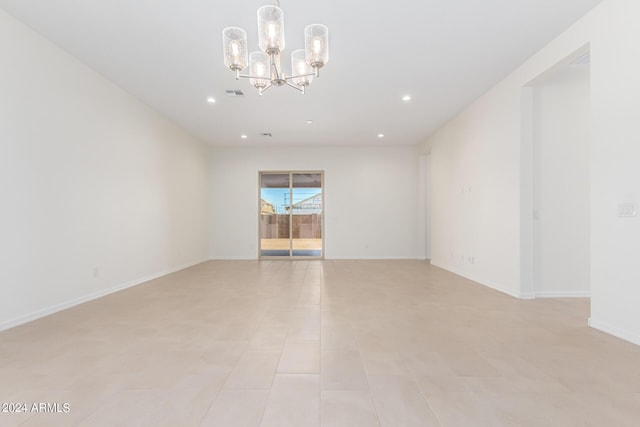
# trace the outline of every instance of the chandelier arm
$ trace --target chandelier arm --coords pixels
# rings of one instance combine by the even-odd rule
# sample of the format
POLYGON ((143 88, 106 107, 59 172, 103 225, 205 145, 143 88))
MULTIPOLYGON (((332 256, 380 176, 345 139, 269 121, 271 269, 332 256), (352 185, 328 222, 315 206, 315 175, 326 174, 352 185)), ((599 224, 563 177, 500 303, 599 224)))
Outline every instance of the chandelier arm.
POLYGON ((263 88, 259 90, 259 94, 262 95, 265 91, 273 86, 274 85, 270 83, 270 84, 263 88))
POLYGON ((242 74, 238 74, 237 77, 239 78, 243 78, 258 79, 268 81, 269 79, 269 78, 262 76, 255 76, 242 74))
POLYGON ((303 93, 304 95, 304 89, 287 81, 286 84, 291 87, 303 93))
POLYGON ((316 74, 314 73, 310 73, 306 74, 291 76, 287 76, 283 78, 288 81, 289 80, 299 78, 307 77, 312 76, 316 76, 316 74))

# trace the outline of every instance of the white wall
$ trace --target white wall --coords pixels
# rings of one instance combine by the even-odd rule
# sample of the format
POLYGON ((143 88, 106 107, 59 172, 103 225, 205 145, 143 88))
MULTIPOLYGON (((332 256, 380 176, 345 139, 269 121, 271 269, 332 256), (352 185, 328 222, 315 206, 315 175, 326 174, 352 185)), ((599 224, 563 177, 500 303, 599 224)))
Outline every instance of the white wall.
POLYGON ((431 263, 513 295, 519 295, 519 239, 519 166, 513 159, 518 157, 518 145, 513 143, 512 134, 517 135, 519 130, 518 110, 511 107, 519 102, 519 94, 499 87, 491 95, 483 98, 430 139, 431 167, 431 263))
POLYGON ((152 277, 206 259, 208 250, 208 163, 206 147, 120 89, 5 13, 0 11, 0 215, 0 329, 7 328, 152 277))
POLYGON ((371 148, 341 147, 242 147, 238 148, 214 148, 211 155, 212 181, 212 203, 215 208, 212 213, 212 257, 219 259, 257 259, 258 225, 258 172, 280 170, 323 170, 325 174, 325 258, 330 259, 350 258, 357 259, 418 258, 424 251, 424 237, 419 234, 417 219, 419 207, 418 178, 418 157, 414 147, 375 147, 371 148))
POLYGON ((640 32, 638 21, 640 14, 640 3, 636 0, 608 0, 597 11, 598 24, 593 26, 591 75, 593 80, 591 92, 594 142, 592 146, 591 214, 592 218, 591 241, 592 302, 591 325, 640 344, 640 269, 638 262, 640 251, 640 218, 618 218, 618 203, 634 202, 637 210, 640 199, 640 32))
POLYGON ((588 64, 566 66, 535 86, 533 101, 534 129, 533 139, 534 211, 534 281, 536 297, 556 297, 589 296, 590 292, 590 163, 589 150, 591 134, 590 129, 590 76, 588 64))
POLYGON ((521 277, 521 266, 526 267, 531 245, 521 245, 527 238, 527 219, 531 217, 531 211, 521 210, 533 196, 526 177, 531 159, 523 120, 523 99, 526 85, 590 43, 591 55, 591 118, 593 131, 591 149, 591 277, 592 299, 591 325, 640 344, 640 269, 636 264, 640 251, 640 221, 638 217, 627 219, 617 217, 619 202, 637 203, 640 195, 640 127, 637 122, 640 115, 640 35, 637 19, 640 14, 640 3, 636 0, 606 0, 432 136, 421 149, 432 153, 434 189, 432 227, 434 236, 432 247, 434 261, 515 295, 530 296, 525 277, 521 277), (478 254, 476 264, 471 266, 447 260, 451 251, 456 255, 472 251, 490 259, 488 268, 478 254), (467 216, 472 223, 463 232, 464 222, 460 219, 469 207, 478 208, 476 214, 467 216), (459 193, 469 183, 478 190, 473 197, 459 193), (476 185, 483 179, 489 186, 476 185))

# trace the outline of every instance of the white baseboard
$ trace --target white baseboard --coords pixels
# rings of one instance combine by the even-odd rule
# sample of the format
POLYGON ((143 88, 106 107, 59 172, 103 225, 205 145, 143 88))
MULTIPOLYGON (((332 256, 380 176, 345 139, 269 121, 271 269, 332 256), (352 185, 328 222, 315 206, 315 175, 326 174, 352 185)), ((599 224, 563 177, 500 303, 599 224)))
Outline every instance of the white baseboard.
POLYGON ((329 257, 325 257, 326 260, 386 260, 426 260, 426 258, 418 256, 331 256, 329 257))
POLYGON ((535 292, 535 298, 591 298, 591 291, 544 291, 542 292, 535 292))
POLYGON ((591 291, 563 291, 523 292, 515 292, 507 290, 500 286, 485 280, 481 280, 466 273, 461 272, 450 266, 436 263, 432 261, 431 264, 440 268, 444 269, 462 277, 472 280, 482 285, 501 292, 518 299, 529 300, 539 298, 591 298, 591 291))
POLYGON ((601 322, 592 318, 589 318, 588 325, 592 328, 624 340, 636 345, 640 346, 640 334, 634 333, 625 329, 616 327, 605 322, 601 322))
POLYGON ((479 284, 510 296, 519 299, 527 300, 536 298, 534 297, 536 296, 532 293, 513 292, 513 291, 505 289, 501 286, 491 282, 485 280, 481 280, 466 273, 458 271, 450 266, 438 263, 431 260, 431 265, 441 268, 450 272, 457 275, 473 281, 479 284))
MULTIPOLYGON (((327 256, 326 253, 324 259, 328 261, 335 260, 355 261, 362 260, 375 260, 379 261, 390 260, 414 260, 425 261, 428 259, 423 255, 413 255, 399 256, 395 255, 387 256, 357 256, 349 255, 327 256)), ((255 261, 261 258, 255 256, 252 257, 248 256, 218 256, 212 255, 209 259, 212 261, 255 261)), ((281 259, 290 259, 292 258, 284 257, 281 259)), ((300 260, 304 258, 294 258, 300 260)), ((274 259, 268 259, 271 261, 274 259)))
MULTIPOLYGON (((324 260, 420 260, 424 261, 428 259, 423 256, 325 256, 324 260)), ((233 256, 212 256, 208 259, 215 261, 233 261, 237 260, 242 261, 254 261, 260 259, 257 257, 233 256)), ((296 258, 282 257, 283 260, 291 260, 296 258)), ((274 260, 272 258, 268 260, 274 260)))
POLYGON ((536 297, 534 292, 521 292, 517 294, 516 298, 524 300, 534 300, 536 297))
POLYGON ((163 271, 113 287, 99 291, 52 306, 24 315, 16 317, 0 323, 0 332, 50 315, 70 308, 82 304, 141 284, 167 275, 193 266, 209 260, 203 259, 198 261, 190 263, 163 271))

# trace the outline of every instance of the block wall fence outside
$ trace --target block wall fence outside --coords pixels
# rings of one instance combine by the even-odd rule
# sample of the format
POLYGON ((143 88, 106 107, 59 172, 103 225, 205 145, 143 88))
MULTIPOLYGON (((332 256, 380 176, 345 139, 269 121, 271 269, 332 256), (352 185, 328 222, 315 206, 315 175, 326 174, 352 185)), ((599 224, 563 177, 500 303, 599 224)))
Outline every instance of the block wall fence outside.
MULTIPOLYGON (((305 238, 322 239, 322 219, 321 215, 315 214, 301 214, 292 216, 291 234, 295 238, 305 238)), ((264 214, 260 216, 262 238, 289 238, 290 230, 290 217, 286 214, 264 214)))

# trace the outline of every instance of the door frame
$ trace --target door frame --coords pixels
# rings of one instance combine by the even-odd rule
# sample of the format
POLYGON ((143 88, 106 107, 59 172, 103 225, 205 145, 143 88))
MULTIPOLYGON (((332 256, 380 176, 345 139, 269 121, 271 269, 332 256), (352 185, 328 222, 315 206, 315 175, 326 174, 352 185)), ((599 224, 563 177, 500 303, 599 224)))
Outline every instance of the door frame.
POLYGON ((258 172, 258 189, 257 206, 258 226, 257 247, 259 260, 320 260, 324 259, 325 253, 325 177, 325 170, 262 170, 258 172), (292 216, 293 218, 293 209, 289 209, 289 256, 268 256, 262 255, 262 243, 261 198, 262 182, 261 178, 263 174, 289 174, 290 205, 292 205, 293 179, 293 174, 320 174, 322 202, 321 229, 321 243, 322 247, 320 256, 294 256, 292 247, 293 241, 292 231, 293 225, 292 216))

